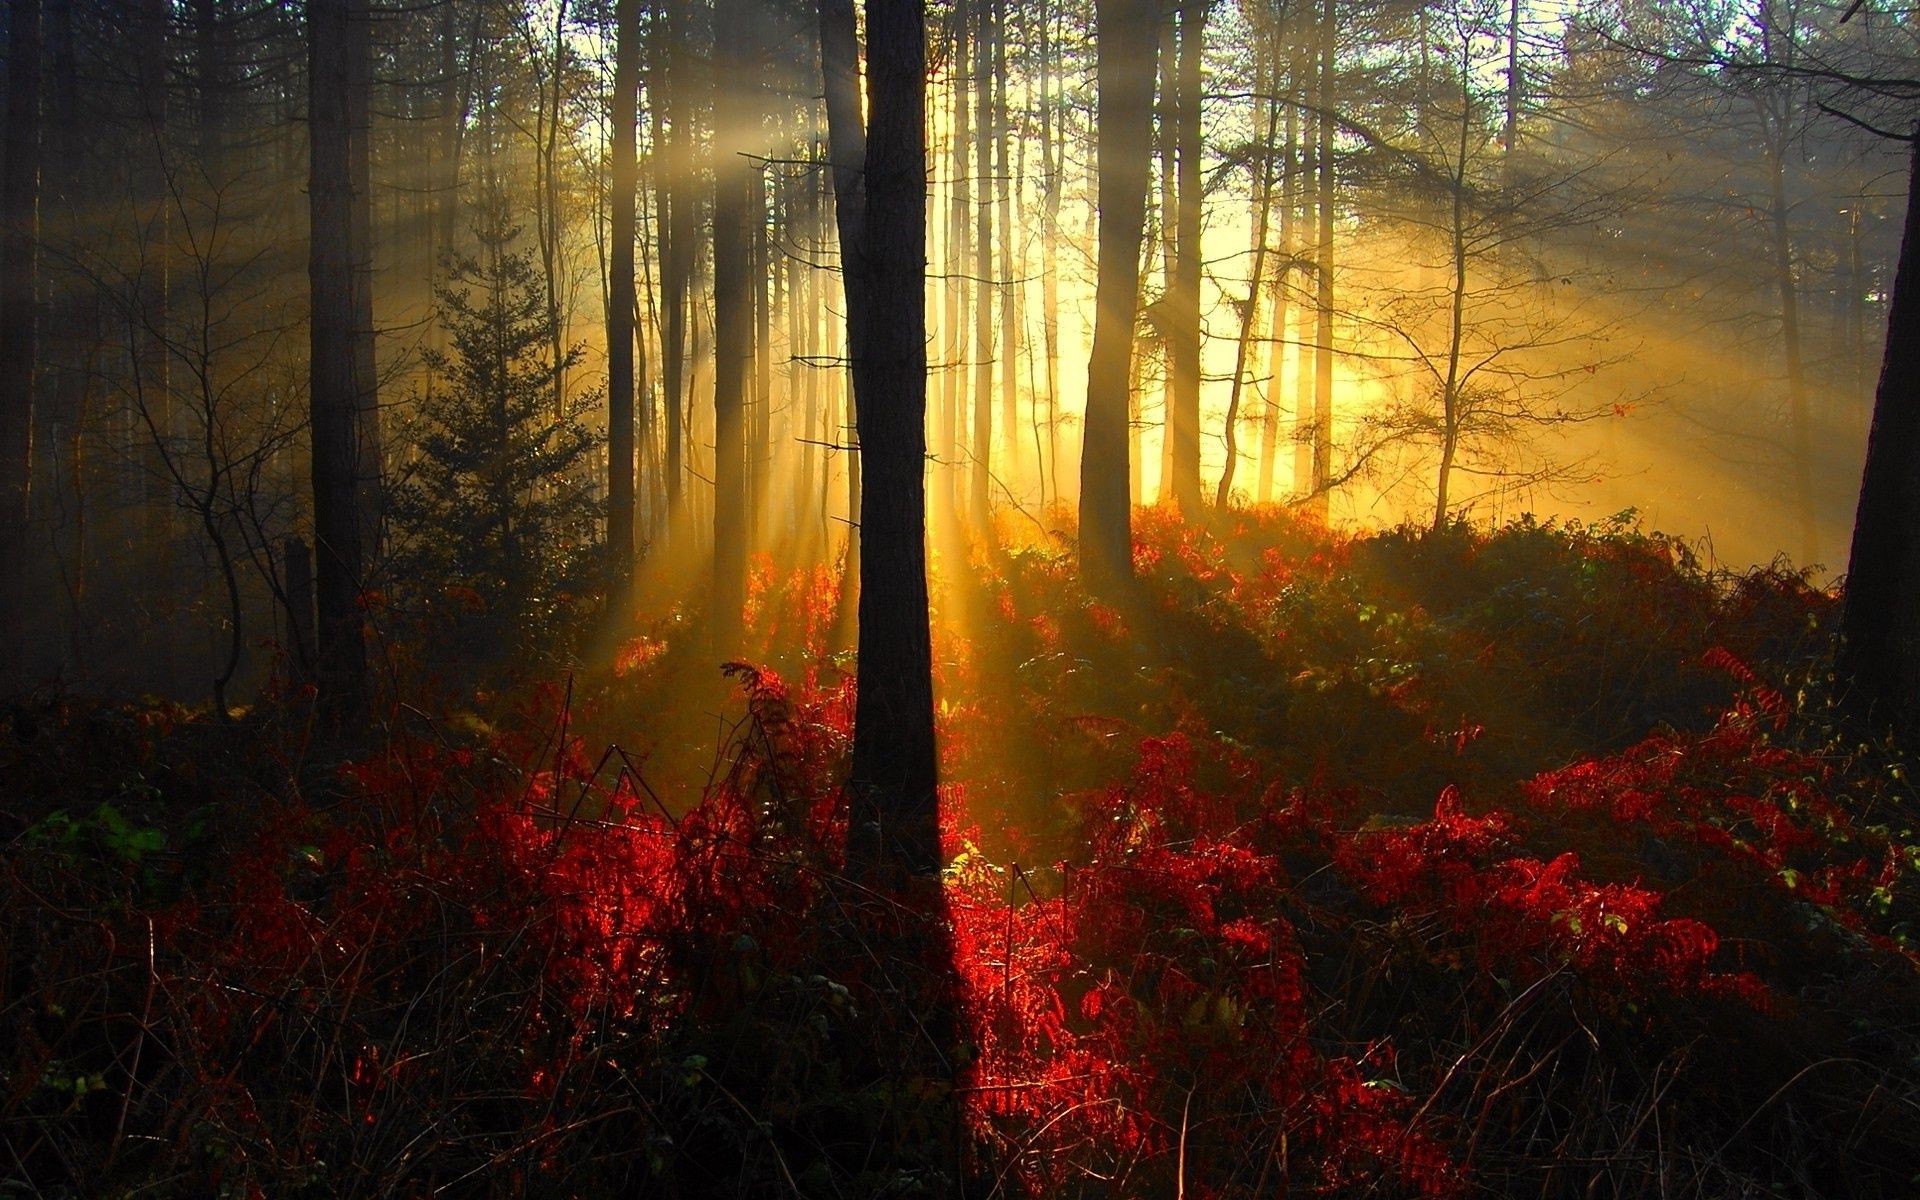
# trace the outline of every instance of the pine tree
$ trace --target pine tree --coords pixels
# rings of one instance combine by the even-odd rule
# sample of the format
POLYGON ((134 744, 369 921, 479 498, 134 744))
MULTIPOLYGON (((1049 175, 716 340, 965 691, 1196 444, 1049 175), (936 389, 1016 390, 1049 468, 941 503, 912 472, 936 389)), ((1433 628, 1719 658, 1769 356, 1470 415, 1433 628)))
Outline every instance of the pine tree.
POLYGON ((599 507, 590 457, 603 440, 583 419, 602 401, 599 393, 571 397, 558 415, 552 403, 557 380, 582 356, 577 344, 555 361, 553 317, 531 254, 513 249, 520 230, 510 222, 503 196, 495 194, 480 201, 473 230, 477 254, 447 253, 434 297, 449 349, 425 354, 442 387, 420 398, 409 432, 417 458, 391 498, 402 577, 420 584, 467 587, 477 593, 489 617, 528 634, 551 627, 570 597, 586 593, 596 568, 599 507))

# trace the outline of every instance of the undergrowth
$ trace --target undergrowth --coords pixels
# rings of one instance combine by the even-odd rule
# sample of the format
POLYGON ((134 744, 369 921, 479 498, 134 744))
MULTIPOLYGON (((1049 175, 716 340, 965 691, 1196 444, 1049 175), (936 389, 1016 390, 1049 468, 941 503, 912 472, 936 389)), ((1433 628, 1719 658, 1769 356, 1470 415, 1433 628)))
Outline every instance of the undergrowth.
POLYGON ((656 614, 597 671, 425 721, 410 696, 379 745, 331 760, 312 748, 295 698, 264 704, 231 729, 176 708, 45 698, 15 704, 0 735, 9 792, 0 893, 0 1187, 43 1196, 1747 1196, 1896 1197, 1920 1188, 1915 802, 1899 756, 1848 737, 1826 708, 1832 598, 1786 570, 1716 577, 1674 543, 1616 524, 1346 537, 1265 514, 1205 533, 1149 514, 1135 550, 1142 589, 1119 605, 1088 598, 1051 548, 1012 549, 948 571, 938 635, 948 868, 939 883, 848 877, 841 793, 852 711, 831 574, 757 566, 751 600, 757 667, 732 666, 727 724, 696 737, 669 718, 710 673, 683 613, 656 614))

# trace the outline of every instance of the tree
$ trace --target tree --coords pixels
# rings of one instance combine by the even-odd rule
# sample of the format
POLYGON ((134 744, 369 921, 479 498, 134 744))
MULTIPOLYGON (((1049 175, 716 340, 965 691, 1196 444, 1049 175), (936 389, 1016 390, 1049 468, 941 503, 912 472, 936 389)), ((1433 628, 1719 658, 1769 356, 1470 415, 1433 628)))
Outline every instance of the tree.
POLYGON ((32 476, 36 339, 36 304, 40 170, 40 106, 41 8, 39 0, 11 0, 9 7, 9 45, 4 176, 0 176, 0 509, 0 557, 6 562, 0 618, 8 626, 0 636, 0 673, 18 667, 27 605, 25 570, 30 489, 32 476))
POLYGON ((1891 299, 1883 363, 1876 393, 1852 540, 1836 666, 1849 702, 1856 712, 1892 731, 1910 746, 1920 746, 1920 516, 1920 136, 1912 144, 1906 217, 1891 299))
POLYGON ((588 460, 601 441, 583 421, 602 399, 598 394, 570 396, 559 414, 552 409, 555 382, 578 363, 582 350, 576 344, 556 360, 551 353, 553 313, 532 255, 512 248, 520 231, 510 223, 505 198, 495 191, 480 200, 473 229, 478 255, 448 254, 435 295, 450 351, 427 351, 429 364, 445 385, 419 399, 409 439, 419 456, 407 476, 394 486, 389 506, 400 541, 395 551, 405 578, 470 587, 508 630, 552 634, 560 594, 581 594, 590 586, 597 558, 594 533, 602 513, 589 482, 588 460))
POLYGON ((367 663, 360 597, 364 582, 364 478, 361 430, 371 382, 362 372, 370 359, 371 326, 362 320, 360 263, 367 257, 363 223, 354 213, 368 198, 356 192, 355 179, 365 177, 366 137, 354 135, 354 114, 368 107, 353 91, 366 86, 367 22, 366 0, 309 0, 308 13, 311 244, 310 395, 319 657, 317 677, 322 703, 342 722, 356 721, 367 705, 367 663))
POLYGON ((1090 351, 1081 472, 1079 548, 1081 573, 1091 586, 1109 588, 1132 579, 1131 512, 1129 489, 1129 405, 1140 282, 1141 253, 1152 152, 1153 91, 1158 50, 1158 5, 1151 0, 1097 0, 1096 11, 1098 117, 1097 126, 1098 256, 1093 343, 1090 351))
POLYGON ((1511 60, 1504 29, 1512 18, 1502 0, 1462 0, 1440 16, 1424 41, 1416 115, 1398 139, 1361 126, 1356 131, 1374 165, 1394 182, 1390 196, 1375 200, 1375 213, 1390 217, 1399 234, 1399 271, 1387 273, 1370 303, 1352 317, 1361 336, 1373 340, 1360 359, 1392 385, 1396 397, 1364 414, 1336 480, 1348 478, 1398 447, 1416 454, 1432 486, 1429 526, 1440 529, 1462 509, 1458 476, 1512 486, 1554 484, 1575 475, 1581 460, 1564 461, 1546 435, 1624 411, 1623 396, 1607 394, 1598 372, 1619 354, 1607 345, 1619 322, 1594 311, 1599 288, 1569 292, 1573 279, 1591 279, 1591 269, 1557 261, 1553 245, 1618 212, 1627 204, 1620 187, 1599 183, 1592 162, 1561 160, 1546 146, 1517 150, 1507 144, 1515 128, 1504 112, 1512 92, 1489 82, 1494 64, 1511 60))
POLYGON ((712 607, 711 626, 714 652, 725 657, 736 652, 745 605, 748 526, 745 417, 753 352, 749 250, 753 233, 748 217, 755 206, 757 174, 748 156, 753 146, 749 125, 757 123, 749 77, 754 66, 743 32, 753 20, 745 0, 724 0, 715 11, 716 29, 732 31, 716 40, 713 284, 714 342, 714 480, 712 607))
POLYGON ((1178 50, 1174 71, 1175 93, 1170 104, 1177 173, 1172 272, 1167 295, 1167 355, 1169 372, 1167 434, 1170 441, 1171 493, 1182 514, 1191 519, 1199 514, 1201 499, 1200 470, 1201 311, 1203 186, 1202 57, 1210 0, 1185 0, 1179 10, 1178 50))
POLYGON ((635 544, 635 443, 634 439, 636 286, 634 257, 637 178, 636 152, 639 39, 638 0, 618 0, 615 11, 616 65, 613 79, 611 213, 607 326, 608 354, 608 492, 607 531, 611 590, 617 600, 631 584, 635 544))
POLYGON ((821 0, 819 9, 835 205, 848 303, 848 330, 856 420, 861 450, 858 646, 849 854, 856 861, 893 864, 916 875, 939 869, 937 774, 926 563, 925 479, 926 465, 926 36, 924 0, 867 0, 867 119, 860 116, 856 25, 851 0, 821 0))

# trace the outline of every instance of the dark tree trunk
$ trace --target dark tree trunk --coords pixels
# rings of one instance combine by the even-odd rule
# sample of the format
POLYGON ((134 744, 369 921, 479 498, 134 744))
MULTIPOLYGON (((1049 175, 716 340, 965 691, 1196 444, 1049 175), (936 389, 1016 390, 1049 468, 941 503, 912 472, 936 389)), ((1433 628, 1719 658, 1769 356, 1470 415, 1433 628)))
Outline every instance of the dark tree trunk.
POLYGON ((925 543, 926 267, 926 53, 924 0, 867 0, 869 128, 861 132, 855 80, 855 28, 849 0, 821 0, 821 31, 838 223, 847 285, 849 343, 862 459, 858 658, 849 855, 857 863, 889 863, 914 874, 932 874, 939 866, 935 747, 925 543))
POLYGON ((1851 547, 1837 666, 1848 703, 1863 718, 1892 731, 1910 748, 1920 746, 1920 142, 1914 144, 1902 245, 1890 300, 1888 326, 1851 547))
POLYGON ((30 584, 28 523, 33 462, 34 384, 37 359, 36 312, 41 140, 41 0, 11 0, 9 7, 9 43, 4 176, 0 176, 0 505, 0 573, 6 577, 0 584, 0 678, 11 676, 23 667, 30 584))
POLYGON ((637 164, 637 97, 640 37, 638 0, 618 0, 615 11, 616 56, 611 111, 611 215, 607 327, 608 363, 608 536, 613 602, 621 602, 631 584, 634 558, 635 478, 634 410, 635 406, 635 318, 637 310, 635 271, 637 164))
POLYGON ((1201 510, 1199 423, 1201 371, 1200 291, 1202 270, 1202 173, 1201 71, 1208 0, 1186 0, 1180 12, 1175 98, 1172 107, 1173 137, 1177 167, 1173 274, 1167 302, 1169 386, 1168 436, 1171 442, 1172 496, 1184 516, 1195 517, 1201 510))
MULTIPOLYGON (((142 0, 134 16, 135 35, 145 49, 137 61, 135 83, 145 144, 135 153, 132 175, 144 261, 138 279, 136 405, 153 434, 143 456, 147 535, 157 561, 163 565, 156 583, 163 592, 171 590, 171 559, 166 549, 171 534, 175 500, 161 442, 173 433, 171 356, 166 331, 170 323, 172 236, 168 151, 169 99, 167 71, 170 12, 169 0, 142 0)), ((156 597, 160 605, 171 605, 175 598, 165 594, 156 597)))
POLYGON ((1097 202, 1099 220, 1095 323, 1090 357, 1082 458, 1079 546, 1082 573, 1091 586, 1107 588, 1131 579, 1131 511, 1129 501, 1129 397, 1139 292, 1142 243, 1152 155, 1153 90, 1158 46, 1158 6, 1155 0, 1097 0, 1097 202))
POLYGON ((693 273, 697 206, 691 181, 693 125, 688 58, 684 48, 692 33, 686 13, 687 0, 668 0, 666 7, 666 94, 656 99, 667 111, 671 136, 655 152, 663 155, 664 182, 661 189, 658 228, 660 238, 662 329, 662 381, 664 393, 666 527, 672 537, 675 519, 680 512, 683 475, 683 416, 687 397, 688 305, 693 273))
POLYGON ((379 407, 375 338, 372 253, 371 122, 372 19, 371 0, 349 0, 350 18, 346 26, 348 150, 352 269, 352 348, 356 411, 356 466, 358 518, 361 530, 361 552, 366 565, 378 561, 382 523, 384 450, 379 407))
POLYGON ((725 657, 737 653, 745 604, 748 504, 745 453, 745 417, 752 362, 753 294, 749 275, 756 173, 747 154, 751 147, 749 125, 756 122, 749 97, 751 60, 737 31, 749 28, 755 17, 744 0, 722 0, 715 12, 716 40, 713 291, 715 339, 715 431, 712 619, 713 651, 725 657))
POLYGON ((297 536, 288 536, 282 542, 283 602, 286 608, 288 631, 288 663, 291 676, 297 683, 312 683, 315 652, 313 635, 314 601, 313 556, 305 540, 297 536))
POLYGON ((361 331, 356 324, 354 276, 359 253, 354 241, 351 153, 350 57, 356 42, 351 27, 365 19, 361 0, 310 0, 308 11, 311 170, 309 184, 311 220, 310 406, 319 655, 317 678, 322 704, 342 723, 356 721, 366 712, 367 688, 363 617, 359 603, 363 565, 357 442, 360 401, 356 364, 361 331))

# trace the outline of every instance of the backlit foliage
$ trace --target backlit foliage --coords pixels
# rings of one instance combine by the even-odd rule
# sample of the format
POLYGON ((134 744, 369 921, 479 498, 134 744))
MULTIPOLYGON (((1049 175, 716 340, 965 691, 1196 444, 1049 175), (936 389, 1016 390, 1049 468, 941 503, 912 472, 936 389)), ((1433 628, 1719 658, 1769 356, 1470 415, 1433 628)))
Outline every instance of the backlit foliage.
POLYGON ((612 655, 608 670, 453 724, 414 727, 346 763, 311 762, 264 707, 245 754, 178 709, 21 708, 4 747, 31 807, 8 825, 2 1132, 20 1158, 9 1170, 53 1195, 467 1195, 950 1194, 1059 1196, 1898 1195, 1916 1157, 1913 920, 1920 848, 1898 760, 1834 735, 1808 667, 1831 601, 1792 576, 1708 577, 1676 546, 1621 526, 1348 538, 1281 518, 1247 516, 1220 537, 1149 518, 1136 548, 1147 599, 1127 613, 1087 600, 1043 548, 974 566, 958 599, 1005 619, 940 634, 948 865, 937 899, 846 879, 842 859, 851 682, 833 663, 835 579, 756 566, 753 636, 790 670, 732 666, 736 720, 698 788, 658 785, 643 733, 609 750, 594 732, 634 717, 696 668, 673 613, 612 655))

